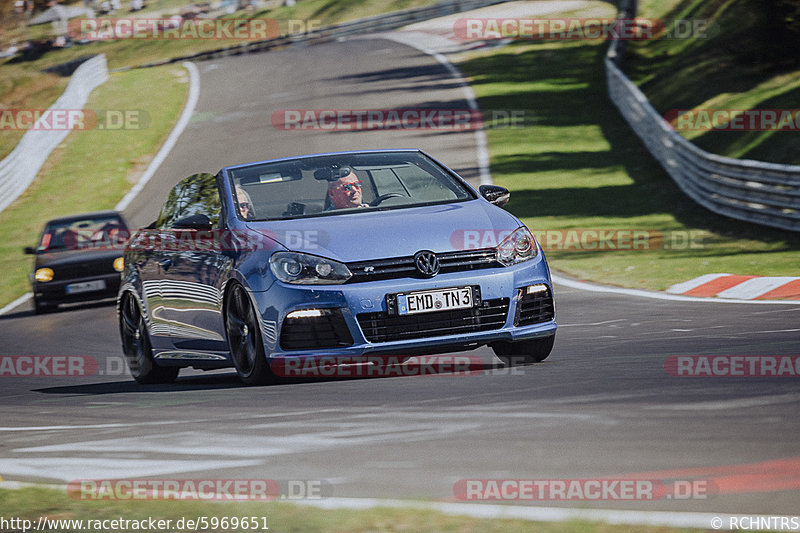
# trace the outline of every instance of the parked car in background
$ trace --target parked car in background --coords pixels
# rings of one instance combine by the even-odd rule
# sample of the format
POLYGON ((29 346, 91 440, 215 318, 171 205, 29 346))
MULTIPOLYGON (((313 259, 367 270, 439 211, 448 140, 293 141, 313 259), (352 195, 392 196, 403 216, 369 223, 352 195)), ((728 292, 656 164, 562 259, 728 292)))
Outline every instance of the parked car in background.
POLYGON ((115 297, 119 289, 121 273, 123 269, 123 250, 129 236, 128 226, 121 214, 114 210, 73 215, 50 220, 43 229, 38 246, 25 248, 25 253, 35 255, 33 274, 31 274, 34 308, 37 314, 55 310, 59 304, 97 300, 115 297))

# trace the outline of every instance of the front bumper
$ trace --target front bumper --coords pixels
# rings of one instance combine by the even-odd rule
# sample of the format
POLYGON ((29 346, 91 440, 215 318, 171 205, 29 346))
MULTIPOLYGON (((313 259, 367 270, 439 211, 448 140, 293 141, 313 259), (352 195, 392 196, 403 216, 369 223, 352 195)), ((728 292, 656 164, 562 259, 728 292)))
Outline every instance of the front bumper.
POLYGON ((120 272, 111 273, 82 278, 44 282, 33 282, 33 288, 34 296, 37 302, 42 305, 50 305, 99 300, 103 299, 116 298, 118 293, 121 281, 120 272), (67 286, 79 283, 93 282, 103 280, 105 285, 103 289, 71 294, 67 292, 67 286))
MULTIPOLYGON (((270 358, 306 357, 349 357, 390 354, 421 355, 473 348, 499 341, 517 341, 554 335, 557 328, 554 311, 548 320, 520 326, 520 303, 525 288, 531 286, 545 286, 552 297, 552 286, 545 258, 541 254, 536 259, 510 267, 441 274, 431 279, 417 279, 407 278, 329 286, 312 286, 292 285, 276 282, 267 291, 251 293, 262 318, 262 335, 266 352, 270 358), (462 286, 479 286, 482 302, 505 302, 508 307, 504 317, 487 329, 465 327, 456 332, 414 337, 413 332, 402 335, 403 338, 382 342, 371 342, 359 322, 359 316, 387 314, 387 295, 411 291, 448 288, 462 286), (334 326, 347 334, 337 336, 341 346, 321 346, 310 349, 287 349, 282 337, 288 313, 306 310, 321 310, 332 311, 344 321, 334 326)), ((428 320, 435 321, 441 318, 441 311, 416 315, 421 324, 428 320)), ((477 320, 473 317, 464 317, 468 321, 477 320)))

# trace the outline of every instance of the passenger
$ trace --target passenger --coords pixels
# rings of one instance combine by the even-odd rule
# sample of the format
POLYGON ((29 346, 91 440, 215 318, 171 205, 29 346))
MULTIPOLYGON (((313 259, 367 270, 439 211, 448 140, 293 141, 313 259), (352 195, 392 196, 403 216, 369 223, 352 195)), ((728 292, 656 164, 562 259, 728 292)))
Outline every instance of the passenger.
POLYGON ((255 215, 251 199, 249 195, 242 187, 237 185, 235 188, 236 196, 236 204, 242 219, 247 220, 251 220, 255 218, 255 215))

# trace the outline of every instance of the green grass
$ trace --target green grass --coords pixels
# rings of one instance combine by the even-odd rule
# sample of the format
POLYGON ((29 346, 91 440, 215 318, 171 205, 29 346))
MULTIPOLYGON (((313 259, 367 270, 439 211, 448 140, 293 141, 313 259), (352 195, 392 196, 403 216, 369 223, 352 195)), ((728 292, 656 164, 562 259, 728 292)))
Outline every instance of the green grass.
MULTIPOLYGON (((139 40, 122 39, 114 41, 103 41, 51 51, 32 61, 16 62, 4 59, 0 64, 0 108, 21 109, 46 109, 62 94, 69 79, 52 74, 43 73, 43 69, 64 63, 83 56, 105 53, 110 70, 152 63, 211 50, 242 44, 242 41, 229 39, 184 40, 163 40, 159 39, 139 40)), ((222 18, 270 18, 279 22, 281 33, 289 33, 289 21, 301 21, 304 28, 314 28, 387 12, 433 4, 436 0, 304 0, 291 7, 280 7, 262 10, 254 13, 238 12, 222 18)), ((51 36, 52 30, 48 23, 26 29, 14 28, 0 39, 3 49, 9 41, 27 38, 46 38, 51 36)), ((12 151, 25 132, 21 131, 4 131, 0 139, 0 159, 12 151)), ((187 0, 163 0, 150 2, 149 10, 157 9, 171 12, 191 3, 187 0)), ((115 16, 120 17, 129 16, 124 9, 115 16)), ((300 24, 294 22, 293 30, 298 32, 300 24)), ((142 16, 141 11, 132 16, 142 16)))
MULTIPOLYGON (((482 110, 524 110, 526 120, 521 128, 494 128, 489 131, 492 171, 496 181, 514 191, 509 207, 537 232, 575 229, 648 230, 670 236, 693 232, 696 247, 686 249, 661 247, 653 251, 552 249, 547 252, 555 268, 578 277, 629 286, 658 289, 710 272, 768 275, 796 275, 800 248, 799 235, 739 223, 711 214, 684 196, 631 132, 607 98, 602 64, 604 45, 593 42, 518 43, 494 52, 473 54, 461 67, 471 76, 482 110)), ((723 56, 721 68, 712 68, 714 57, 732 43, 729 36, 701 41, 663 41, 634 44, 628 68, 658 104, 690 109, 697 101, 741 107, 758 104, 778 107, 792 103, 800 90, 797 73, 785 69, 786 59, 777 60, 766 69, 738 65, 733 59, 764 52, 736 49, 738 55, 723 56), (718 86, 732 87, 731 93, 716 94, 718 86)), ((45 184, 38 182, 26 194, 31 207, 14 206, 0 216, 4 246, 0 246, 0 266, 10 273, 0 290, 0 301, 7 301, 22 290, 27 264, 16 250, 30 243, 46 216, 37 208, 61 193, 69 176, 90 174, 104 179, 116 173, 98 201, 85 200, 93 195, 75 195, 78 203, 60 202, 54 206, 73 212, 90 202, 91 208, 110 207, 127 187, 123 177, 139 154, 153 153, 157 144, 152 138, 120 160, 102 163, 111 167, 102 171, 83 162, 96 151, 92 143, 74 145, 71 159, 57 153, 48 164, 54 175, 45 184), (23 223, 6 225, 8 215, 23 223)), ((419 0, 399 4, 381 0, 307 0, 292 7, 259 12, 251 16, 280 19, 316 19, 325 24, 430 2, 419 0)), ((94 44, 51 53, 27 65, 36 69, 103 48, 109 54, 112 67, 186 52, 182 47, 197 44, 184 41, 124 42, 94 44)), ((723 137, 695 136, 698 144, 710 143, 739 158, 762 155, 771 160, 793 159, 800 143, 788 143, 791 133, 766 133, 723 137)), ((670 18, 690 18, 702 15, 727 21, 731 16, 746 17, 750 0, 716 0, 705 5, 698 0, 642 1, 643 15, 670 18)), ((97 190, 87 177, 80 190, 97 190)), ((123 137, 106 136, 110 142, 123 137)), ((44 88, 40 100, 48 100, 44 88)))
POLYGON ((183 107, 188 89, 188 74, 178 64, 162 67, 117 73, 93 92, 87 104, 87 109, 132 110, 139 112, 141 128, 113 131, 96 129, 72 132, 50 156, 34 182, 22 196, 0 214, 0 270, 3 274, 0 290, 0 302, 7 303, 29 290, 27 278, 32 268, 31 256, 23 255, 22 247, 34 245, 45 222, 54 217, 78 212, 112 208, 138 178, 172 128, 183 107))
MULTIPOLYGON (((0 109, 47 109, 64 91, 68 82, 68 78, 29 69, 21 65, 9 65, 2 68, 0 79, 0 109)), ((3 130, 0 136, 0 160, 12 151, 20 141, 26 130, 3 130)))
MULTIPOLYGON (((145 64, 246 43, 246 41, 230 39, 120 39, 112 41, 100 41, 48 52, 36 60, 17 64, 27 66, 26 70, 32 71, 41 69, 66 62, 81 56, 105 53, 108 59, 109 69, 114 69, 145 64)), ((291 7, 280 7, 272 9, 266 9, 253 13, 242 11, 223 17, 239 19, 252 18, 270 18, 278 22, 282 33, 288 33, 288 21, 302 21, 305 26, 319 27, 387 12, 433 4, 436 0, 304 0, 291 7)), ((4 72, 5 66, 15 64, 7 62, 0 66, 0 72, 4 72)), ((119 18, 127 15, 124 13, 118 13, 119 18)))
POLYGON ((254 17, 270 17, 282 21, 291 19, 298 20, 318 20, 324 25, 332 24, 385 13, 435 4, 436 0, 301 0, 291 7, 281 7, 270 10, 263 10, 256 13, 254 17))
MULTIPOLYGON (((56 519, 97 520, 112 519, 140 520, 150 518, 172 520, 172 527, 166 531, 194 531, 194 529, 176 528, 175 524, 182 518, 193 519, 200 517, 258 517, 258 527, 266 525, 271 532, 340 533, 471 533, 475 532, 494 533, 520 533, 534 531, 542 533, 671 533, 694 530, 647 526, 624 526, 578 521, 562 523, 548 523, 506 519, 482 519, 445 515, 437 512, 413 509, 379 508, 361 511, 343 510, 322 510, 307 506, 282 503, 220 503, 216 504, 168 501, 85 501, 70 499, 64 491, 42 488, 25 488, 17 491, 0 490, 0 516, 7 519, 12 517, 31 520, 36 524, 41 516, 56 519)), ((209 530, 222 533, 244 529, 218 527, 209 530)), ((82 530, 66 528, 58 531, 70 532, 82 530)))
POLYGON ((669 236, 694 231, 696 249, 617 250, 553 249, 546 251, 553 268, 580 278, 633 287, 662 290, 673 284, 712 272, 761 275, 796 275, 800 257, 800 235, 746 224, 714 215, 688 199, 649 154, 607 98, 602 58, 606 47, 600 42, 558 42, 550 43, 516 43, 495 51, 470 55, 459 67, 469 76, 485 117, 495 110, 520 110, 526 116, 522 127, 493 128, 488 131, 492 173, 496 183, 513 191, 507 208, 521 218, 536 233, 576 229, 654 230, 669 236))
MULTIPOLYGON (((689 0, 662 2, 648 0, 640 6, 640 17, 660 17, 666 20, 708 20, 711 25, 706 38, 649 40, 629 43, 623 70, 640 86, 656 109, 663 114, 675 109, 796 109, 800 96, 800 34, 780 34, 766 14, 770 11, 758 0, 689 0)), ((702 149, 725 156, 789 164, 800 164, 800 144, 797 131, 737 132, 728 131, 680 132, 702 149)))

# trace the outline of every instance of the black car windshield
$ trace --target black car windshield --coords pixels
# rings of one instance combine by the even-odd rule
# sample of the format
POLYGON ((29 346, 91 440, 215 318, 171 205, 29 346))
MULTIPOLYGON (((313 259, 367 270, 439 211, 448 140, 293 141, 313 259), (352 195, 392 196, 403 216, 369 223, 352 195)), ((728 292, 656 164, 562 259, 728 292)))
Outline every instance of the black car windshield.
POLYGON ((107 215, 75 219, 50 221, 46 226, 38 247, 38 251, 57 251, 96 248, 112 246, 127 238, 127 229, 119 217, 107 215))
POLYGON ((419 152, 389 152, 385 153, 348 153, 306 157, 235 168, 229 171, 235 203, 240 218, 247 220, 268 220, 352 213, 377 209, 400 208, 474 199, 471 191, 434 161, 419 152))

